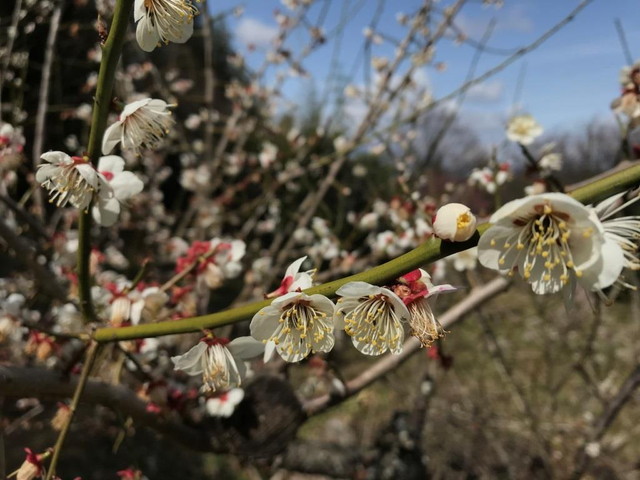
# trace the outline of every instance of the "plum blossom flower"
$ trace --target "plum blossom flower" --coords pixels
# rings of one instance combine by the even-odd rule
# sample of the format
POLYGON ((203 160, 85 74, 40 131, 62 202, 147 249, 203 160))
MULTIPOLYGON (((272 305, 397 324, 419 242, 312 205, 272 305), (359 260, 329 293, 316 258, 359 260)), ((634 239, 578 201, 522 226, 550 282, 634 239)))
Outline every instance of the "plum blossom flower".
POLYGON ((177 43, 184 43, 193 35, 193 17, 197 14, 197 10, 189 0, 135 0, 134 11, 134 19, 137 23, 136 38, 139 45, 144 51, 152 52, 160 42, 167 44, 169 41, 177 43))
POLYGON ((511 118, 508 123, 506 135, 509 140, 520 143, 522 145, 529 145, 533 143, 533 141, 543 133, 543 129, 531 115, 520 115, 511 118))
POLYGON ((333 320, 334 305, 331 300, 319 294, 309 295, 299 292, 290 292, 277 298, 268 306, 263 308, 253 316, 250 327, 251 334, 254 338, 268 344, 265 353, 265 362, 270 358, 274 348, 283 359, 288 362, 297 362, 307 357, 310 353, 330 351, 334 347, 333 320))
POLYGON ((168 109, 169 105, 162 100, 158 99, 145 98, 126 105, 120 115, 119 120, 107 128, 103 137, 102 152, 105 156, 111 153, 117 144, 121 142, 121 148, 133 150, 137 152, 145 148, 156 148, 175 122, 168 109))
POLYGON ((493 225, 481 237, 478 247, 480 263, 489 268, 512 274, 517 271, 531 286, 536 294, 554 293, 575 280, 589 290, 600 290, 612 284, 617 280, 624 265, 623 249, 607 235, 601 222, 591 210, 567 195, 560 193, 544 193, 509 202, 494 213, 490 220, 493 225))
POLYGON ((275 290, 265 295, 265 298, 272 298, 283 295, 290 292, 297 292, 311 287, 313 283, 313 275, 316 269, 304 272, 299 272, 301 266, 308 257, 304 256, 293 262, 287 269, 279 287, 275 290))
POLYGON ((226 339, 215 338, 206 335, 198 344, 182 355, 170 357, 175 366, 174 370, 181 370, 189 375, 193 376, 202 374, 203 382, 202 391, 211 392, 226 390, 240 386, 246 374, 246 368, 245 361, 263 354, 264 345, 250 337, 239 337, 230 342, 226 339))
POLYGON ((124 170, 125 161, 121 157, 114 155, 110 155, 99 158, 97 169, 100 174, 101 187, 95 204, 92 210, 93 216, 97 223, 103 226, 110 226, 114 224, 118 218, 121 208, 121 204, 142 191, 144 187, 143 183, 134 173, 124 170))
POLYGON ((344 328, 345 332, 351 337, 353 345, 362 353, 368 355, 381 355, 388 350, 395 354, 399 354, 402 350, 404 337, 403 322, 408 321, 411 315, 404 303, 394 292, 386 288, 373 285, 359 281, 346 283, 335 292, 341 297, 337 303, 335 319, 336 328, 344 328))
POLYGON ((205 405, 206 413, 211 416, 224 417, 230 417, 234 412, 236 407, 244 398, 244 391, 240 388, 234 388, 226 392, 223 392, 216 396, 207 399, 205 405))
POLYGON ((468 240, 475 233, 476 227, 476 218, 471 212, 470 208, 465 205, 458 203, 451 203, 443 206, 437 211, 436 216, 433 222, 433 228, 435 233, 439 238, 456 242, 462 242, 468 240))
POLYGON ((428 347, 436 340, 441 337, 446 333, 436 318, 427 300, 430 297, 443 293, 454 292, 456 288, 448 284, 439 285, 437 286, 432 283, 430 275, 424 269, 417 269, 399 278, 400 283, 394 286, 393 290, 402 300, 410 312, 409 323, 411 330, 411 334, 417 338, 423 347, 428 347))
POLYGON ((224 279, 237 277, 243 268, 240 262, 244 255, 246 250, 246 246, 244 242, 240 240, 235 240, 229 241, 218 238, 215 238, 210 241, 197 241, 192 244, 184 256, 177 259, 176 270, 179 272, 187 268, 192 268, 195 263, 195 273, 209 288, 214 289, 220 287, 224 279))
POLYGON ((55 203, 59 207, 63 207, 68 203, 81 210, 86 210, 89 206, 95 193, 100 187, 100 176, 87 157, 71 157, 64 152, 52 151, 41 155, 41 159, 48 163, 39 164, 35 177, 37 182, 50 193, 50 202, 55 203))

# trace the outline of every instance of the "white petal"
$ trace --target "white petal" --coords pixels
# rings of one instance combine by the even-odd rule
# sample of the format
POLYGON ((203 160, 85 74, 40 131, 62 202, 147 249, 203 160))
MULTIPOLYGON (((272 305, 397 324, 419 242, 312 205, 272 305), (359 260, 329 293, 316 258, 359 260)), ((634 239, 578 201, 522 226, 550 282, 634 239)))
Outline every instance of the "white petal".
POLYGON ((202 373, 202 364, 201 359, 209 345, 203 342, 199 342, 187 352, 178 356, 171 357, 171 359, 174 364, 174 370, 181 370, 190 375, 197 375, 202 373))
POLYGON ((253 318, 250 325, 251 336, 258 340, 264 341, 269 340, 274 333, 279 324, 280 311, 272 306, 268 306, 260 310, 253 318))
POLYGON ((116 198, 121 202, 127 200, 142 191, 144 187, 143 182, 132 172, 125 171, 117 174, 113 177, 110 183, 116 198))
POLYGON ((117 199, 112 197, 107 199, 99 198, 97 202, 92 209, 92 214, 95 221, 99 224, 105 227, 109 227, 116 223, 120 212, 120 204, 117 199))
POLYGON ((227 348, 231 353, 235 357, 240 361, 253 358, 263 354, 265 347, 263 343, 249 336, 245 336, 243 337, 239 337, 230 342, 227 346, 227 348))
POLYGON ((141 49, 147 52, 153 51, 159 43, 159 36, 155 28, 152 24, 148 16, 146 14, 142 16, 137 25, 136 36, 137 41, 141 49))
POLYGON ((71 157, 65 153, 60 151, 50 151, 45 153, 40 156, 41 159, 53 164, 61 164, 59 163, 67 164, 72 163, 71 157))
POLYGON ((115 147, 121 140, 122 133, 123 127, 122 122, 117 121, 113 124, 107 128, 103 136, 102 149, 102 154, 107 155, 111 153, 115 147))
POLYGON ((285 278, 289 276, 295 277, 295 275, 299 272, 300 268, 303 263, 307 258, 307 256, 303 256, 292 263, 290 264, 285 273, 285 278))
POLYGON ((125 162, 123 158, 119 156, 115 155, 105 155, 107 156, 102 156, 99 160, 97 168, 98 172, 109 172, 114 174, 124 171, 125 162))
POLYGON ((582 276, 577 279, 579 283, 592 290, 599 290, 607 287, 613 284, 619 277, 624 266, 624 254, 622 248, 614 241, 605 237, 597 262, 590 268, 582 271, 582 276))
POLYGON ((359 297, 371 295, 375 295, 381 293, 381 288, 377 286, 364 282, 360 281, 353 281, 355 282, 350 282, 344 285, 337 290, 336 294, 343 297, 359 297))

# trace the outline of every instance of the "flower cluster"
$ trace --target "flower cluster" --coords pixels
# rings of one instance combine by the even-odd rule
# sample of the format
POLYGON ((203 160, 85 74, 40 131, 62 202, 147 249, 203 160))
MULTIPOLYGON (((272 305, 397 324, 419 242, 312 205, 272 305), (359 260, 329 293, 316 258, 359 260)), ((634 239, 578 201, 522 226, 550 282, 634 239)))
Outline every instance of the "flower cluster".
POLYGON ((178 258, 176 264, 176 271, 179 273, 187 269, 192 269, 193 273, 206 284, 209 288, 214 289, 220 287, 225 279, 238 277, 242 268, 240 261, 245 254, 246 246, 244 242, 240 240, 225 241, 219 238, 215 238, 210 241, 195 241, 188 249, 185 255, 178 258))
POLYGON ((402 352, 405 325, 409 326, 412 335, 416 336, 423 346, 429 346, 444 333, 426 300, 435 294, 456 290, 450 285, 433 286, 430 275, 423 270, 417 270, 399 278, 397 283, 388 288, 372 285, 365 282, 349 282, 335 292, 341 297, 336 304, 324 296, 317 294, 309 295, 299 290, 312 286, 309 273, 297 273, 305 258, 301 258, 292 264, 277 290, 268 296, 280 295, 268 306, 261 309, 253 318, 251 324, 251 335, 266 344, 265 360, 269 359, 274 349, 287 362, 297 362, 307 357, 310 353, 330 351, 335 344, 334 329, 342 329, 351 337, 354 347, 366 355, 379 355, 388 351, 396 354, 402 352))

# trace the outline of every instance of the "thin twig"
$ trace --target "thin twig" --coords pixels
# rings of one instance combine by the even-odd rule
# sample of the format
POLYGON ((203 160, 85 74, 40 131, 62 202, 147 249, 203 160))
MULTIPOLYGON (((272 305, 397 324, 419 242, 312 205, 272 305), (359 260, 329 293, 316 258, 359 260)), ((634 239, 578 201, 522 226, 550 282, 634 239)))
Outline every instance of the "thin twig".
POLYGON ((72 421, 81 399, 84 390, 88 381, 90 372, 92 368, 101 345, 96 342, 92 342, 86 354, 84 365, 78 382, 75 389, 72 401, 69 407, 69 415, 61 429, 55 445, 45 480, 53 480, 57 464, 72 421))
MULTIPOLYGON (((34 141, 32 151, 32 161, 34 170, 39 165, 44 141, 46 118, 49 100, 49 94, 52 64, 53 64, 55 45, 59 29, 62 10, 64 4, 64 0, 59 0, 52 14, 50 24, 48 36, 45 47, 45 52, 38 98, 38 104, 35 121, 34 141)), ((40 217, 44 216, 44 207, 43 194, 41 188, 35 188, 33 198, 35 206, 35 213, 40 217)))

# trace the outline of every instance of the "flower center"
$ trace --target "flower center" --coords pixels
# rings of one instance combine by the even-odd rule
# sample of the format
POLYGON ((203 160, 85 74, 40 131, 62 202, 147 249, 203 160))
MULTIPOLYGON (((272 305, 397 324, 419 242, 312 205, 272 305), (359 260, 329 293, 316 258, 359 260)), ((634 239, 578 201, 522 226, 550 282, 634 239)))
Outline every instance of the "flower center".
POLYGON ((324 341, 326 336, 332 331, 331 319, 327 319, 327 314, 314 307, 311 301, 302 299, 297 299, 283 306, 279 321, 279 325, 270 339, 278 346, 280 350, 292 357, 305 357, 309 352, 313 352, 324 341))
MULTIPOLYGON (((578 278, 582 275, 581 271, 575 267, 569 242, 572 234, 568 224, 570 216, 563 212, 554 211, 550 204, 542 204, 535 207, 536 214, 527 219, 516 219, 513 223, 517 227, 514 233, 507 237, 502 247, 503 251, 499 258, 499 265, 521 266, 523 270, 521 274, 525 280, 532 278, 545 284, 559 280, 562 287, 568 283, 571 269, 578 278)), ((593 233, 591 229, 583 231, 583 236, 588 237, 593 233)), ((492 239, 492 246, 497 243, 492 239)))
POLYGON ((402 325, 393 305, 388 297, 383 294, 373 294, 366 297, 362 297, 359 304, 351 311, 345 315, 345 332, 357 341, 369 345, 374 353, 378 355, 389 349, 393 351, 397 349, 400 340, 402 336, 402 325))

